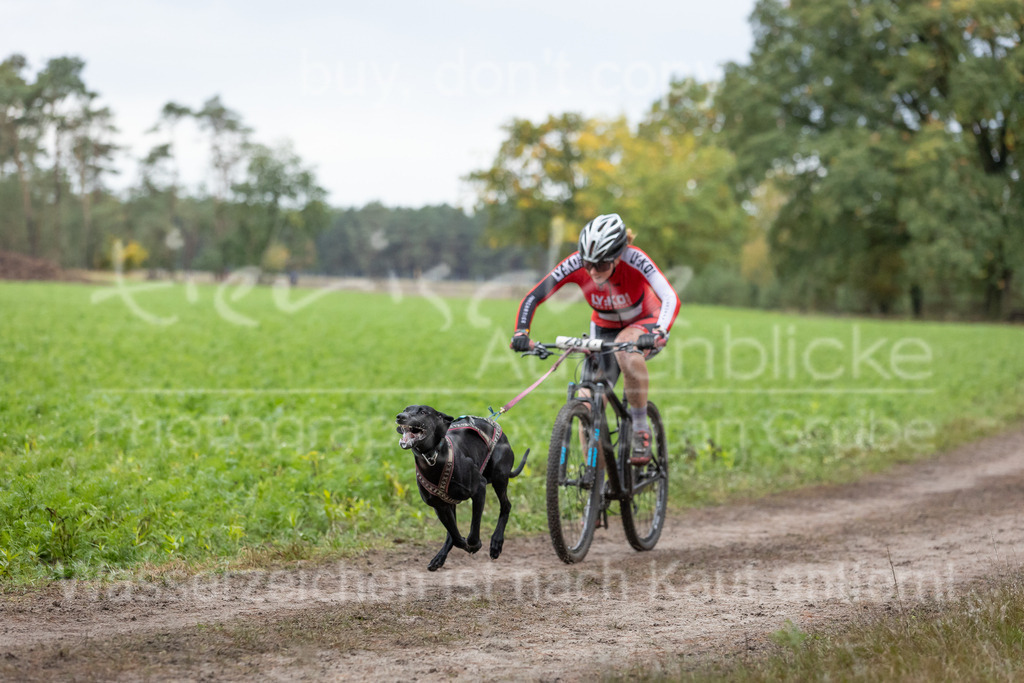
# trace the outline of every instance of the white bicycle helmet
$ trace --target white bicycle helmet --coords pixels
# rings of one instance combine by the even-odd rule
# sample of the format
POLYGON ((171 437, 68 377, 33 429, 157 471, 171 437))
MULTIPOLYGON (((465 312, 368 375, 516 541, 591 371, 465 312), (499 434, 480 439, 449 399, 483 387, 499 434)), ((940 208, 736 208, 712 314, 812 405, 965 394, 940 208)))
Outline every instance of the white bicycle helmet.
POLYGON ((626 228, 620 216, 614 213, 598 216, 586 224, 580 233, 578 244, 581 257, 585 262, 594 263, 605 261, 610 261, 621 255, 628 243, 626 228))

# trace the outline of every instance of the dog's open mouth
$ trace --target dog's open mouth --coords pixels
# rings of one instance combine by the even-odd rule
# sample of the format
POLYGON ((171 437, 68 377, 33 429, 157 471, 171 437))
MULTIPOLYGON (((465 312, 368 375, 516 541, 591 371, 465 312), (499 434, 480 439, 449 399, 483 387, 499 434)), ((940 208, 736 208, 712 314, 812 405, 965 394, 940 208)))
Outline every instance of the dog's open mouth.
POLYGON ((418 441, 424 437, 424 430, 413 425, 398 425, 397 432, 401 435, 400 442, 400 446, 404 449, 410 449, 418 441))

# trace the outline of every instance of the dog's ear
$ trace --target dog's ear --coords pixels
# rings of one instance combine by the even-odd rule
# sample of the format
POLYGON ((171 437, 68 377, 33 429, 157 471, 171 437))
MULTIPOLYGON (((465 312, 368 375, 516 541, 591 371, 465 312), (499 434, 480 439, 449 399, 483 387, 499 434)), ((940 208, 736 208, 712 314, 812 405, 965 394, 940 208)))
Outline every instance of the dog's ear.
POLYGON ((447 427, 451 425, 455 418, 444 413, 439 412, 439 415, 444 422, 447 427))

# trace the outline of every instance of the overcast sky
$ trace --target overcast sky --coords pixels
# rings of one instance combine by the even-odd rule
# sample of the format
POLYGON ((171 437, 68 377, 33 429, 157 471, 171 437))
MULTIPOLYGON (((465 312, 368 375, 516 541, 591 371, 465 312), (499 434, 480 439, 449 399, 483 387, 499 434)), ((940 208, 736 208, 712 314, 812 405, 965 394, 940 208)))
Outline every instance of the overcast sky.
MULTIPOLYGON (((4 0, 0 59, 17 52, 26 56, 34 73, 52 56, 73 55, 86 60, 85 82, 114 110, 122 144, 130 148, 121 163, 124 177, 115 186, 136 180, 136 159, 161 140, 147 133, 167 100, 195 107, 214 95, 241 114, 259 141, 272 145, 290 140, 338 206, 360 206, 375 199, 391 206, 472 205, 473 191, 459 178, 491 163, 503 138, 502 125, 516 116, 539 120, 554 112, 577 111, 587 116, 627 116, 634 124, 654 99, 665 92, 671 75, 718 79, 724 62, 746 62, 753 38, 747 21, 755 0, 605 2, 600 0, 388 2, 311 1, 307 2, 156 0, 4 0)), ((198 133, 183 128, 179 143, 188 180, 201 182, 204 157, 198 133)))

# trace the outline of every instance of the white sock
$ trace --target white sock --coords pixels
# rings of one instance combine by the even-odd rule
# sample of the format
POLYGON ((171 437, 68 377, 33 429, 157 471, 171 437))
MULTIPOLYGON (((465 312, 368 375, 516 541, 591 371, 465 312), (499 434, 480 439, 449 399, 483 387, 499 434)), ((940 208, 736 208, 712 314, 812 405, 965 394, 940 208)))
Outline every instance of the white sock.
POLYGON ((645 431, 649 431, 647 419, 647 411, 646 406, 639 408, 630 405, 629 410, 633 425, 634 432, 642 430, 645 431))

